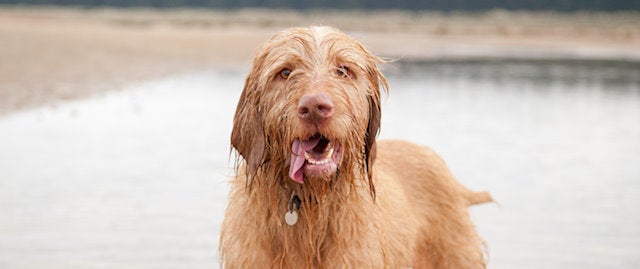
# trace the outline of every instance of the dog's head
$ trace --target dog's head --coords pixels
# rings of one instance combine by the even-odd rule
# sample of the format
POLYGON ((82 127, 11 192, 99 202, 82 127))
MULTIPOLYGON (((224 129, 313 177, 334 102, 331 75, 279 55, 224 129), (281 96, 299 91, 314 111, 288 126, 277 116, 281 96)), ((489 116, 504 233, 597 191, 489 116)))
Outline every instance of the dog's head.
POLYGON ((236 110, 231 138, 231 144, 246 161, 246 171, 250 178, 263 170, 274 171, 299 183, 321 179, 331 182, 339 173, 359 171, 366 174, 372 190, 371 177, 371 167, 375 158, 375 141, 380 125, 380 88, 387 89, 387 81, 376 66, 381 60, 369 52, 356 40, 335 29, 328 27, 290 28, 275 35, 262 46, 255 55, 252 68, 248 76, 236 110))

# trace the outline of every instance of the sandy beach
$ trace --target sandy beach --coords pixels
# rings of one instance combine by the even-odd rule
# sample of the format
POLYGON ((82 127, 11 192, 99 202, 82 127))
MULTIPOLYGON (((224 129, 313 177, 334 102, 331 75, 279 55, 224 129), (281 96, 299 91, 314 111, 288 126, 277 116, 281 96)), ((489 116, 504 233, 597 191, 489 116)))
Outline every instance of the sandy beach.
POLYGON ((75 99, 121 88, 131 82, 197 70, 216 69, 245 70, 250 63, 252 54, 259 45, 274 32, 290 26, 329 25, 340 28, 356 37, 375 53, 388 59, 407 61, 480 58, 575 59, 640 61, 640 13, 577 13, 571 14, 510 12, 496 11, 478 14, 466 13, 413 13, 394 11, 377 12, 313 11, 308 12, 253 10, 219 11, 212 10, 90 9, 47 7, 24 7, 0 6, 0 111, 0 115, 13 111, 47 104, 54 105, 61 100, 75 99))

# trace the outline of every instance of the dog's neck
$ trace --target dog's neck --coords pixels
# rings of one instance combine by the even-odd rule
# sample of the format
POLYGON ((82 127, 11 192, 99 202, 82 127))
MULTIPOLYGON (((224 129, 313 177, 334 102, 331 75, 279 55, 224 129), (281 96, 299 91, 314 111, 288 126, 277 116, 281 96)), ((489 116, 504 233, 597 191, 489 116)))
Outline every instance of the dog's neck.
POLYGON ((300 255, 306 259, 308 264, 321 264, 327 248, 346 249, 348 245, 358 238, 366 238, 357 234, 363 232, 367 226, 361 217, 363 212, 371 212, 372 200, 365 185, 358 189, 345 184, 341 186, 336 186, 330 191, 321 195, 314 193, 299 194, 301 202, 298 212, 299 221, 292 226, 282 224, 282 242, 292 249, 296 249, 299 253, 290 253, 294 255, 300 255), (362 199, 369 201, 358 201, 362 199))
POLYGON ((321 180, 306 180, 304 184, 297 183, 286 177, 282 177, 280 182, 265 180, 253 183, 249 190, 254 209, 256 221, 260 222, 259 226, 271 228, 273 237, 262 243, 267 248, 276 256, 282 256, 282 259, 306 259, 306 263, 321 260, 325 248, 337 245, 347 245, 353 242, 355 236, 360 232, 366 231, 370 225, 361 216, 362 212, 371 212, 375 205, 365 177, 354 178, 352 173, 350 179, 342 178, 343 174, 329 181, 321 180), (292 225, 287 224, 285 214, 293 208, 295 196, 299 197, 299 206, 296 207, 297 221, 292 225))

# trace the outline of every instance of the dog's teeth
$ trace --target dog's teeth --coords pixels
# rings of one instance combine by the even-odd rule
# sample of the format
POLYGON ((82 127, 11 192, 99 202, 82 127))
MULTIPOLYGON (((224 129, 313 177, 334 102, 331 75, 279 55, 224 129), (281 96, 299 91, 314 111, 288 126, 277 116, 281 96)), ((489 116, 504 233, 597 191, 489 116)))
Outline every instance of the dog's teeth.
POLYGON ((321 165, 328 164, 330 161, 334 153, 334 149, 330 148, 324 155, 321 160, 316 159, 312 153, 306 152, 304 153, 305 157, 306 160, 310 163, 316 165, 321 165))

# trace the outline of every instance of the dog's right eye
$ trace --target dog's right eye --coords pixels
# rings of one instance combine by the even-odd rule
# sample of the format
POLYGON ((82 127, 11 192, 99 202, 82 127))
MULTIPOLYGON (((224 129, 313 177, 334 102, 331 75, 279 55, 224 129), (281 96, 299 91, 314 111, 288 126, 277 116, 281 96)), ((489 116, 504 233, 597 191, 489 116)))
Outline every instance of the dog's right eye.
POLYGON ((282 69, 279 74, 280 77, 286 80, 290 76, 291 72, 291 70, 286 68, 284 69, 282 69))

